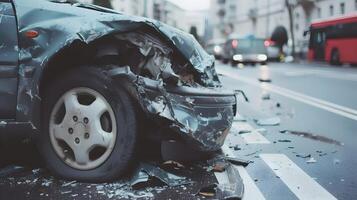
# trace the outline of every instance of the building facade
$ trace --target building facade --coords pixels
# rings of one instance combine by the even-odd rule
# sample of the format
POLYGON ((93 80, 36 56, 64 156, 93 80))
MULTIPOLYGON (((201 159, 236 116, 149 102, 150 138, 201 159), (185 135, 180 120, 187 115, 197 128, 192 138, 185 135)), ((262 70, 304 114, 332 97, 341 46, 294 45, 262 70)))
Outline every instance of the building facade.
MULTIPOLYGON (((187 32, 189 32, 191 27, 194 26, 197 28, 198 35, 204 39, 206 32, 207 11, 191 11, 185 10, 173 3, 169 1, 165 0, 111 0, 111 4, 113 9, 117 10, 126 14, 133 15, 142 16, 158 20, 187 32)), ((93 0, 79 0, 80 2, 87 3, 93 3, 93 0)))
MULTIPOLYGON (((346 15, 352 13, 357 12, 357 0, 211 0, 211 18, 213 18, 214 36, 216 38, 223 38, 233 32, 242 35, 252 34, 259 37, 269 38, 274 30, 277 26, 284 26, 291 34, 289 15, 287 4, 291 6, 292 10, 292 27, 295 38, 296 52, 301 52, 306 50, 307 42, 303 35, 303 33, 309 26, 312 21, 317 20, 346 15)), ((292 42, 290 39, 290 45, 292 42)))

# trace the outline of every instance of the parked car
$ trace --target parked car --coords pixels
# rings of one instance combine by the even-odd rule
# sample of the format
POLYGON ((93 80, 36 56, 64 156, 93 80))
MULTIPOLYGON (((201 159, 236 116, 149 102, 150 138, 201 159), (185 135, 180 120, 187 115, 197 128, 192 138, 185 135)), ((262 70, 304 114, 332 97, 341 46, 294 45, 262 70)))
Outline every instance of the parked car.
POLYGON ((225 40, 223 39, 215 39, 210 41, 209 41, 205 48, 207 52, 208 53, 215 56, 216 59, 221 59, 222 57, 223 50, 225 42, 225 40))
POLYGON ((216 151, 222 146, 231 126, 236 107, 236 100, 234 92, 223 89, 214 67, 214 58, 206 53, 200 45, 191 35, 154 20, 122 14, 115 11, 92 5, 59 1, 31 0, 0 0, 0 26, 1 30, 0 45, 0 141, 4 142, 15 136, 34 140, 48 168, 56 175, 66 178, 92 182, 112 180, 124 174, 134 159, 137 141, 143 137, 182 141, 199 151, 216 151))
POLYGON ((279 46, 273 41, 269 39, 268 39, 264 41, 264 46, 266 47, 267 53, 268 61, 280 61, 281 56, 279 46))
POLYGON ((265 64, 268 58, 267 55, 267 50, 264 44, 265 39, 259 38, 252 36, 241 37, 233 34, 229 37, 224 46, 223 61, 225 63, 231 62, 232 66, 238 63, 249 64, 253 64, 258 63, 265 64))

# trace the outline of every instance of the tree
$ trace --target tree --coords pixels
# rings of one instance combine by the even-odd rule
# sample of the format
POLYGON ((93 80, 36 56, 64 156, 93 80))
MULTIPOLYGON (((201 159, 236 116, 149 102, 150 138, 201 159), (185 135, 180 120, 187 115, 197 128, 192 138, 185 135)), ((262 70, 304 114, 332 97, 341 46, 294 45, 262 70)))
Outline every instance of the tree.
POLYGON ((195 26, 191 26, 190 29, 189 33, 192 34, 197 41, 200 41, 200 39, 197 32, 197 27, 195 26))
POLYGON ((295 9, 297 6, 301 6, 302 7, 305 14, 308 19, 309 20, 312 10, 315 5, 315 4, 314 0, 285 0, 285 5, 288 11, 289 19, 289 24, 290 32, 292 43, 292 53, 294 56, 295 52, 295 43, 294 26, 294 22, 293 13, 295 9))
POLYGON ((291 0, 285 0, 285 5, 288 11, 289 19, 289 25, 291 38, 292 44, 292 55, 295 55, 295 41, 294 28, 294 24, 293 11, 296 4, 294 6, 294 4, 289 1, 291 0))
POLYGON ((284 52, 282 50, 284 45, 287 44, 288 40, 288 34, 286 28, 282 26, 279 26, 274 29, 274 30, 271 37, 271 40, 275 42, 279 48, 280 53, 284 52))
POLYGON ((111 4, 111 0, 94 0, 93 3, 93 4, 104 7, 111 9, 113 8, 111 4))

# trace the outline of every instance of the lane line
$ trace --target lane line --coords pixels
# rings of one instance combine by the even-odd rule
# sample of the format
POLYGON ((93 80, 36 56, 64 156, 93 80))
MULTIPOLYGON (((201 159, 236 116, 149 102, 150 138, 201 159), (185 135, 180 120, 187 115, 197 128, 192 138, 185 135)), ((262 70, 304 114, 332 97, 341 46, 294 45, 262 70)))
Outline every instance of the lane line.
POLYGON ((228 77, 236 79, 255 86, 260 87, 264 89, 278 94, 282 96, 290 98, 319 108, 339 115, 348 118, 352 119, 357 121, 357 110, 356 110, 339 105, 323 100, 312 97, 296 92, 283 88, 270 84, 263 84, 259 83, 254 80, 245 78, 230 74, 227 72, 223 70, 217 70, 222 74, 223 74, 228 77))
POLYGON ((299 199, 310 200, 308 199, 319 200, 336 200, 336 198, 326 190, 300 168, 284 154, 261 154, 260 156, 264 161, 273 171, 288 187, 299 199))
POLYGON ((249 123, 243 122, 245 123, 239 122, 234 122, 232 125, 233 130, 237 130, 238 134, 240 130, 241 131, 248 131, 245 133, 239 134, 245 141, 248 144, 270 144, 270 141, 261 134, 258 129, 254 129, 249 123))
MULTIPOLYGON (((244 195, 243 200, 265 200, 265 198, 260 190, 256 185, 253 180, 250 176, 245 168, 241 166, 234 166, 239 172, 239 174, 241 177, 243 181, 244 187, 244 195)), ((236 157, 232 151, 231 151, 227 145, 223 145, 222 150, 223 151, 225 155, 232 157, 236 157)))
POLYGON ((271 69, 271 70, 279 72, 285 75, 286 76, 294 77, 298 76, 311 75, 316 76, 322 78, 329 78, 341 80, 352 81, 357 81, 357 75, 355 74, 345 74, 347 73, 341 74, 336 74, 336 72, 329 71, 323 70, 309 70, 303 69, 305 70, 299 70, 284 72, 282 72, 274 68, 271 69))

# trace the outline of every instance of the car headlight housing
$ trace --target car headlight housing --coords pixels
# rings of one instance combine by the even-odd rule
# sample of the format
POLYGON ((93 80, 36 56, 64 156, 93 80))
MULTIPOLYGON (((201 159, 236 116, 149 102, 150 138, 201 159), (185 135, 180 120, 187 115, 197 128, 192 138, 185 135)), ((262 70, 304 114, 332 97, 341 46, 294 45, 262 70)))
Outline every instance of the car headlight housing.
POLYGON ((267 55, 263 54, 259 54, 257 57, 258 60, 261 61, 266 61, 267 59, 267 55))
POLYGON ((243 56, 239 54, 237 54, 233 56, 233 60, 236 61, 242 61, 243 60, 243 56))

